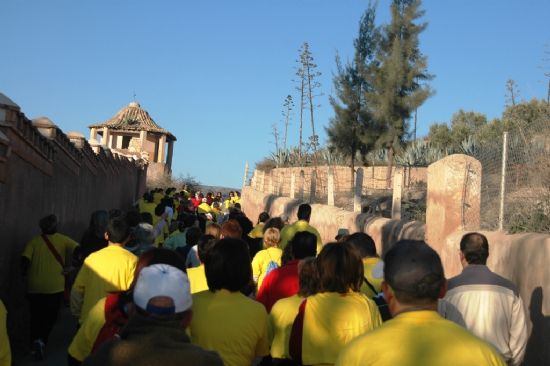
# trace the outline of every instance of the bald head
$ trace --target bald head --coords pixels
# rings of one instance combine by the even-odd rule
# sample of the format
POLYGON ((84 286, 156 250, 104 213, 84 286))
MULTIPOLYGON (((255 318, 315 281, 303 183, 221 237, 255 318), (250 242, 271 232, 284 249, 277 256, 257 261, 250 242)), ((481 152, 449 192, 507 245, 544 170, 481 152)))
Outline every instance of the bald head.
POLYGON ((488 241, 486 237, 482 234, 476 232, 472 232, 463 236, 460 243, 460 249, 465 259, 468 264, 477 264, 486 265, 489 254, 489 250, 488 241))

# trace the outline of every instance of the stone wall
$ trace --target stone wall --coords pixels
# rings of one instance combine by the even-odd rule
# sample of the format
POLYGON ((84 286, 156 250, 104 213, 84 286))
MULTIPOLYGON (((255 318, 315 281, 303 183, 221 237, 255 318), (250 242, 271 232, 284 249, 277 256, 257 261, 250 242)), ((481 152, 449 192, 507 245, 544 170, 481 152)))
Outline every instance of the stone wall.
MULTIPOLYGON (((38 220, 49 213, 57 214, 60 224, 59 231, 64 233, 79 241, 89 222, 90 214, 97 209, 129 208, 144 191, 147 169, 135 161, 114 155, 107 149, 89 145, 81 133, 64 133, 45 117, 31 121, 21 112, 18 106, 0 94, 0 161, 0 297, 8 307, 10 328, 25 322, 24 287, 19 270, 20 257, 26 243, 32 236, 39 234, 38 220)), ((18 332, 12 334, 15 345, 24 340, 18 332)))
MULTIPOLYGON (((397 240, 404 239, 423 240, 425 233, 424 224, 419 222, 409 222, 402 220, 395 220, 354 212, 347 211, 336 207, 317 204, 313 204, 310 223, 318 230, 324 242, 332 242, 339 228, 347 228, 351 232, 362 231, 366 232, 374 238, 379 253, 384 254, 397 240)), ((244 187, 241 196, 241 203, 243 210, 254 223, 259 215, 263 210, 269 212, 271 216, 285 216, 293 222, 297 220, 297 208, 303 202, 299 200, 282 197, 257 191, 249 187, 244 187)))
MULTIPOLYGON (((291 167, 287 168, 276 168, 268 172, 257 170, 254 171, 251 184, 254 189, 259 191, 276 194, 287 197, 291 197, 291 186, 292 176, 294 173, 295 179, 295 192, 297 193, 300 189, 300 178, 303 171, 304 187, 304 192, 310 192, 312 172, 316 169, 313 167, 291 167)), ((386 179, 387 167, 381 166, 375 167, 362 167, 363 171, 363 184, 362 191, 365 193, 371 190, 381 190, 389 188, 386 179)), ((345 166, 335 166, 331 167, 334 177, 334 192, 352 192, 352 180, 350 168, 345 166)), ((427 182, 427 168, 419 167, 421 168, 404 168, 404 176, 405 188, 427 182)), ((316 188, 316 196, 327 196, 328 184, 328 166, 322 166, 317 169, 316 188)), ((392 178, 396 168, 392 168, 392 178)))
MULTIPOLYGON (((324 242, 333 241, 338 228, 348 228, 350 232, 363 231, 369 233, 375 241, 378 253, 382 255, 399 239, 424 239, 440 254, 447 278, 457 275, 462 269, 459 259, 459 243, 462 236, 468 231, 479 230, 480 220, 480 191, 482 170, 478 161, 465 155, 452 155, 431 165, 428 169, 427 183, 428 191, 426 222, 425 226, 417 222, 409 222, 372 217, 324 205, 312 205, 312 213, 311 224, 319 230, 324 242)), ((490 246, 490 253, 488 265, 490 269, 514 282, 517 286, 528 313, 530 335, 524 365, 550 365, 550 350, 547 346, 550 341, 550 234, 523 234, 509 235, 503 232, 483 232, 488 238, 490 246)), ((243 187, 242 206, 246 214, 254 221, 263 209, 273 215, 286 215, 292 222, 296 220, 296 214, 300 201, 261 192, 251 187, 243 187)))

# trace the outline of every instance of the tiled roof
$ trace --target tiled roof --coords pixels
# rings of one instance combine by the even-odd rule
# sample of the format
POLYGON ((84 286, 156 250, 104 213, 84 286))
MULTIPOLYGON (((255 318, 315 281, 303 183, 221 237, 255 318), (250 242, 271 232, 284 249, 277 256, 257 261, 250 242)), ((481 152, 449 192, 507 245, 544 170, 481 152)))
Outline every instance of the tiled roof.
POLYGON ((145 110, 140 107, 139 103, 135 102, 131 102, 129 105, 123 108, 113 117, 105 122, 91 125, 88 128, 100 128, 107 127, 112 130, 139 131, 143 131, 159 133, 167 135, 168 140, 176 140, 176 137, 166 130, 157 125, 155 122, 145 110))

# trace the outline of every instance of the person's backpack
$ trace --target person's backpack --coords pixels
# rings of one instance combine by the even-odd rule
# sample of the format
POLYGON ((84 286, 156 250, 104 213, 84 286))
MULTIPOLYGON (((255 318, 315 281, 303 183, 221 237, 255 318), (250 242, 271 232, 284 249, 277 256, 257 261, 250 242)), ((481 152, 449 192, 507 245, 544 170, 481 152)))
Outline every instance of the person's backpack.
POLYGON ((266 276, 273 270, 279 268, 279 267, 278 263, 272 260, 271 259, 268 263, 266 270, 266 272, 265 276, 266 276))
POLYGON ((387 303, 383 295, 378 293, 375 288, 368 280, 365 276, 363 279, 366 285, 371 289, 374 294, 376 294, 375 296, 371 298, 376 304, 380 313, 383 322, 392 319, 391 313, 390 313, 388 304, 387 303))

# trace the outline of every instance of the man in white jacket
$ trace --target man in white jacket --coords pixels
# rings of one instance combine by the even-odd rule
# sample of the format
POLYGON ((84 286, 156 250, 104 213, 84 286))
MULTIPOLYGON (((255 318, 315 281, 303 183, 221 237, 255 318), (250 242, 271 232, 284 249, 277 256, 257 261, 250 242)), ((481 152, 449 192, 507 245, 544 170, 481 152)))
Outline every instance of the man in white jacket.
POLYGON ((474 334, 492 344, 503 356, 509 365, 520 365, 524 356, 528 338, 525 309, 523 303, 514 284, 508 280, 490 271, 486 265, 489 254, 489 248, 487 238, 478 232, 464 235, 460 243, 460 257, 463 268, 462 274, 448 280, 448 291, 445 297, 439 304, 439 311, 442 316, 464 326, 474 334))

